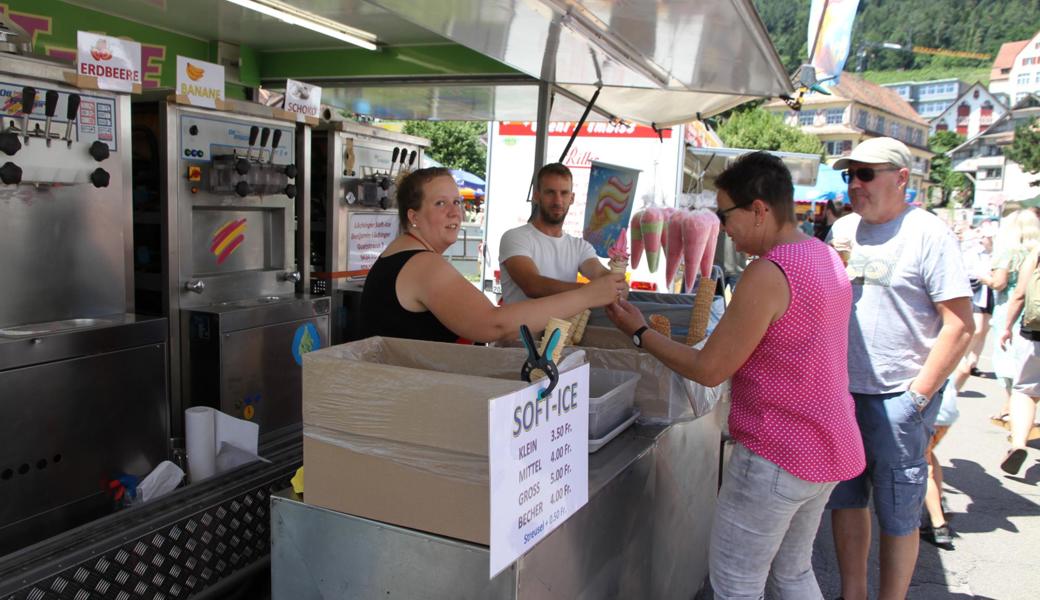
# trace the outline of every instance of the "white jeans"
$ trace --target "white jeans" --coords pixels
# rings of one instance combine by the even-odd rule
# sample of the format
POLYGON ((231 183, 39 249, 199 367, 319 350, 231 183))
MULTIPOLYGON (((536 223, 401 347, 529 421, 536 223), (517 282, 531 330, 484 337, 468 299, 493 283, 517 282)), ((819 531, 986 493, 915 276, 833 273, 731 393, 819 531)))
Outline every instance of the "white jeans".
POLYGON ((725 473, 713 524, 709 559, 710 577, 716 600, 762 599, 768 583, 771 598, 806 600, 822 598, 811 564, 813 544, 825 505, 836 483, 813 483, 799 479, 777 465, 749 451, 741 444, 736 444, 725 473))

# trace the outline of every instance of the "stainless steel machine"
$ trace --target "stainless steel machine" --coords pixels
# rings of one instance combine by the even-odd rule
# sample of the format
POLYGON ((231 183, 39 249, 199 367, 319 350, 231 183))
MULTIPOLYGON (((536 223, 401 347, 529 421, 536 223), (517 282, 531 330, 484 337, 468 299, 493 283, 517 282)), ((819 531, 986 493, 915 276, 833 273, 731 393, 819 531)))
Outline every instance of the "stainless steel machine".
POLYGON ((0 281, 4 281, 0 301, 0 556, 115 511, 117 507, 108 484, 124 475, 144 476, 168 455, 168 425, 166 321, 134 315, 130 170, 130 97, 69 86, 74 71, 61 65, 23 56, 1 55, 0 70, 0 281))
POLYGON ((314 274, 310 289, 315 293, 328 294, 332 299, 332 344, 358 339, 361 280, 381 252, 398 234, 396 186, 401 177, 418 168, 429 140, 344 120, 327 120, 312 134, 312 184, 314 201, 311 208, 311 267, 314 274))
POLYGON ((301 418, 301 354, 329 344, 328 325, 329 300, 295 292, 301 277, 296 258, 296 198, 301 180, 295 123, 276 119, 274 109, 253 103, 229 102, 229 111, 198 109, 163 100, 134 103, 135 138, 141 140, 135 170, 136 219, 139 229, 151 228, 151 235, 142 234, 137 268, 151 277, 140 279, 139 294, 170 319, 172 396, 175 432, 179 432, 184 407, 209 405, 231 415, 259 423, 262 436, 287 427, 298 426, 301 418))

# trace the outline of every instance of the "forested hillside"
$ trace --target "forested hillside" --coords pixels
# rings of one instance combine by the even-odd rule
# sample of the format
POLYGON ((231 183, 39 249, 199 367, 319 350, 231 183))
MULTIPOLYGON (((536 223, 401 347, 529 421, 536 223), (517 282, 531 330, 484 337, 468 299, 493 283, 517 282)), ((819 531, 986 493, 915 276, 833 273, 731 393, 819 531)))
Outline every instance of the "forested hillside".
MULTIPOLYGON (((856 71, 858 50, 864 42, 885 42, 962 51, 989 53, 995 57, 1000 45, 1005 42, 1031 38, 1040 28, 1040 0, 860 0, 853 36, 852 48, 846 70, 856 71)), ((792 71, 807 58, 808 50, 806 40, 810 0, 753 0, 788 71, 792 71)), ((914 69, 928 66, 943 67, 988 66, 992 61, 944 57, 889 50, 872 50, 868 57, 867 70, 914 69)))

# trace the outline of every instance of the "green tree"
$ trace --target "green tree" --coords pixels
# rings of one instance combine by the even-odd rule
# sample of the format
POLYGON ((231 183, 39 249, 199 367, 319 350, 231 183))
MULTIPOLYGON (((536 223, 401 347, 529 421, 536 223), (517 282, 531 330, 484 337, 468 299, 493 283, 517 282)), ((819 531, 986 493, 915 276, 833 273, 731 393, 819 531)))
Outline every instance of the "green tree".
POLYGON ((818 138, 797 128, 784 124, 780 117, 760 108, 734 111, 717 129, 717 133, 728 147, 803 153, 824 156, 824 147, 818 138))
POLYGON ((483 122, 449 121, 408 121, 403 128, 404 133, 430 139, 431 145, 427 152, 431 158, 452 169, 463 169, 484 179, 486 169, 486 147, 480 138, 487 132, 487 125, 483 122))
POLYGON ((928 149, 937 154, 932 158, 929 181, 941 189, 941 195, 936 207, 945 207, 953 198, 964 195, 957 192, 970 188, 970 182, 964 174, 952 170, 951 159, 945 153, 965 142, 964 136, 952 131, 939 131, 928 139, 928 149))
MULTIPOLYGON (((1010 147, 1005 150, 1004 154, 1007 159, 1019 164, 1024 172, 1034 174, 1040 172, 1040 122, 1036 117, 1029 122, 1016 127, 1013 141, 1010 147)), ((1030 182, 1030 186, 1040 186, 1040 179, 1030 182)))

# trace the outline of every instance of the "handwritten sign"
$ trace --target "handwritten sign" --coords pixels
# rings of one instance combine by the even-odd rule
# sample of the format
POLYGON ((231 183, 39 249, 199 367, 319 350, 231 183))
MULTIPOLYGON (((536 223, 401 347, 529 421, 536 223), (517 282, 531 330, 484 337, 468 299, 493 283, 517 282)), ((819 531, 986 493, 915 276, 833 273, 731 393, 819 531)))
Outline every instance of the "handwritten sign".
POLYGON ((286 111, 314 117, 318 116, 320 109, 322 91, 321 87, 301 82, 291 79, 287 79, 283 107, 286 111))
POLYGON ((216 108, 216 103, 225 99, 225 75, 224 66, 177 55, 177 74, 176 93, 186 98, 191 105, 212 108, 216 108))
POLYGON ((141 70, 141 44, 114 37, 79 31, 77 35, 77 71, 79 75, 97 78, 98 88, 113 91, 132 92, 135 84, 140 85, 142 81, 141 70))
POLYGON ((360 213, 354 212, 349 215, 347 232, 348 244, 347 270, 359 270, 370 269, 383 250, 397 237, 399 226, 397 212, 360 213))
POLYGON ((589 366, 585 364, 561 374, 558 385, 549 396, 543 398, 539 395, 546 383, 537 383, 521 391, 489 401, 490 565, 490 577, 494 576, 529 550, 588 502, 588 432, 589 410, 588 402, 589 366))

